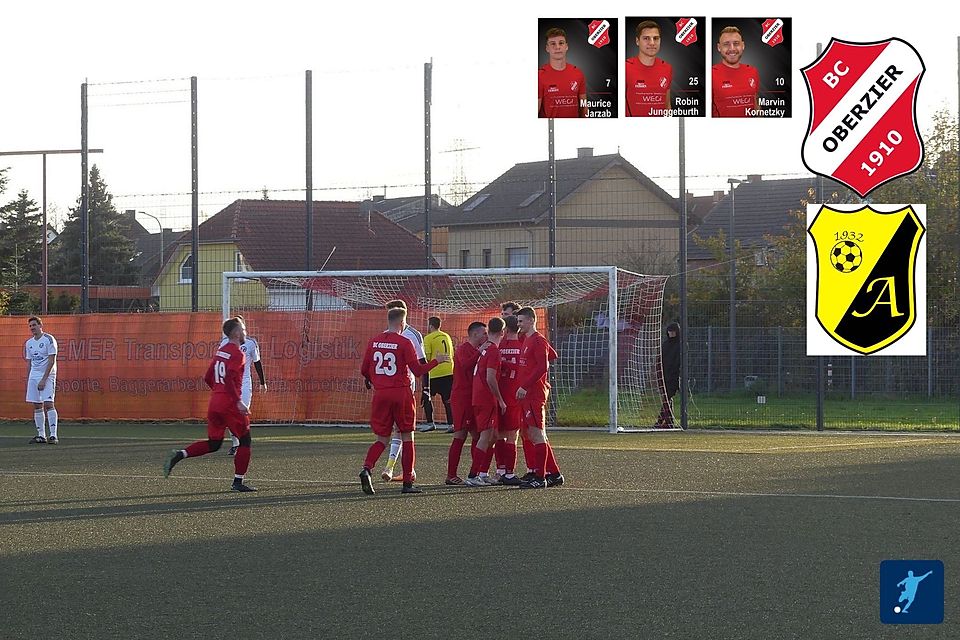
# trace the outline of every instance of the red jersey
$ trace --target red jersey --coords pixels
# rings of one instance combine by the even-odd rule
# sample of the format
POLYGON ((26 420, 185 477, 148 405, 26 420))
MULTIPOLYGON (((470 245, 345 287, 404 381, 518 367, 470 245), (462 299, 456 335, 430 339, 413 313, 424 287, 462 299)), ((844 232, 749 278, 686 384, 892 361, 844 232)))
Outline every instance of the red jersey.
POLYGON ((626 113, 627 117, 646 116, 660 116, 665 114, 662 110, 670 109, 671 105, 667 105, 667 95, 670 90, 673 74, 672 65, 656 57, 652 65, 648 66, 644 64, 636 56, 628 59, 625 66, 626 94, 626 113), (659 113, 652 113, 657 109, 659 113))
POLYGON ((539 117, 554 118, 576 118, 580 116, 579 95, 586 95, 586 86, 584 74, 575 66, 568 63, 562 71, 555 70, 548 63, 539 69, 538 78, 538 97, 541 101, 539 117))
POLYGON ((405 336, 394 332, 386 331, 370 339, 361 366, 361 375, 370 381, 376 390, 409 386, 410 382, 409 371, 418 376, 426 374, 439 363, 435 360, 425 364, 420 363, 412 342, 405 336))
POLYGON ((547 373, 549 366, 549 361, 557 358, 558 354, 542 334, 536 332, 526 337, 523 343, 519 360, 518 381, 518 386, 527 392, 527 399, 544 399, 550 386, 547 380, 547 373))
POLYGON ((496 398, 487 383, 487 369, 494 369, 499 383, 499 375, 501 355, 497 345, 492 343, 487 343, 480 351, 480 355, 474 373, 472 388, 472 405, 477 406, 498 406, 496 398))
POLYGON ((474 371, 481 352, 468 341, 464 341, 456 347, 454 355, 454 368, 451 398, 458 398, 467 406, 472 405, 472 395, 474 371))
POLYGON ((756 109, 760 83, 757 69, 753 66, 741 63, 736 69, 720 63, 712 66, 712 116, 717 117, 751 117, 750 111, 756 109))
POLYGON ((217 349, 203 379, 212 392, 209 402, 209 408, 218 411, 234 409, 241 396, 241 388, 245 365, 245 355, 237 344, 229 342, 217 349))
POLYGON ((506 403, 509 406, 519 406, 515 396, 518 387, 519 361, 523 342, 522 334, 516 339, 503 339, 498 347, 501 357, 499 387, 506 403))

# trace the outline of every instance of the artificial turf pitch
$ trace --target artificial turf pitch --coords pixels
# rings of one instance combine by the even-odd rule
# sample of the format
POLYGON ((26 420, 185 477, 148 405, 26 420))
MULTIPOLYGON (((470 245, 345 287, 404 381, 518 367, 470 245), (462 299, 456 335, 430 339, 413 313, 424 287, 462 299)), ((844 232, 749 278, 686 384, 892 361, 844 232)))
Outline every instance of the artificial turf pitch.
POLYGON ((471 489, 442 486, 449 435, 418 434, 417 468, 424 495, 400 496, 398 483, 377 484, 377 496, 363 496, 356 476, 371 436, 360 430, 255 428, 253 458, 248 478, 260 491, 249 495, 229 492, 233 461, 222 451, 180 463, 168 480, 161 476, 164 453, 203 435, 203 427, 138 425, 62 426, 60 446, 29 445, 30 427, 4 424, 0 431, 0 637, 5 638, 580 638, 954 638, 960 636, 960 555, 956 530, 960 514, 959 439, 956 435, 671 433, 610 436, 597 433, 558 433, 551 437, 568 483, 564 487, 533 491, 504 488, 471 489), (942 625, 911 627, 882 625, 879 620, 879 562, 886 559, 940 559, 945 565, 946 612, 942 625))

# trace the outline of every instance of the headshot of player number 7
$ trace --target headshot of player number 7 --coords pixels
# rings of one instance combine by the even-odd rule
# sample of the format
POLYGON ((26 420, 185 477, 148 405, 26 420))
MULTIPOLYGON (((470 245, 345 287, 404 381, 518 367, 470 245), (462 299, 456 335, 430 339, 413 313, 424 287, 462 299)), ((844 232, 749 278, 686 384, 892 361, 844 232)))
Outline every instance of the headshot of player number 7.
POLYGON ((757 68, 740 61, 746 48, 740 29, 732 25, 721 30, 718 38, 717 49, 721 56, 721 62, 712 66, 712 116, 717 117, 750 117, 756 109, 760 82, 757 68))
POLYGON ((655 21, 647 20, 637 24, 635 41, 638 48, 638 55, 627 59, 625 68, 626 90, 626 117, 667 115, 671 106, 670 88, 673 76, 673 70, 670 64, 657 57, 661 46, 661 33, 659 25, 655 21))
POLYGON ((551 27, 546 33, 545 49, 550 60, 538 70, 538 117, 553 118, 574 118, 587 116, 585 76, 579 68, 567 62, 567 55, 569 48, 565 30, 551 27))

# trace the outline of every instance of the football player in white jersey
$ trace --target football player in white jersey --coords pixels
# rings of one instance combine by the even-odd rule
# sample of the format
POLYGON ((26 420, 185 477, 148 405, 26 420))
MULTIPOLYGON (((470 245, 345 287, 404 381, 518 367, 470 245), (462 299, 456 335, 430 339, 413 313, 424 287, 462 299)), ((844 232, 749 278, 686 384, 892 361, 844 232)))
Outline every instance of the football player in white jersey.
MULTIPOLYGON (((402 443, 399 432, 395 428, 392 435, 388 460, 385 468, 381 475, 381 481, 390 482, 393 478, 393 471, 400 457, 402 443)), ((417 356, 421 363, 426 363, 422 335, 417 329, 405 323, 401 334, 409 339, 413 345, 417 356)), ((400 308, 407 310, 406 303, 400 299, 388 301, 384 307, 388 310, 395 308, 400 308)), ((411 371, 410 376, 411 389, 416 397, 416 377, 411 371)), ((414 481, 416 478, 416 474, 414 469, 414 481)))
MULTIPOLYGON (((253 390, 252 383, 251 362, 256 370, 259 380, 259 392, 267 392, 267 387, 263 371, 258 342, 248 335, 241 344, 239 349, 246 355, 241 388, 241 402, 249 408, 251 407, 253 390)), ((232 443, 228 453, 231 456, 235 455, 240 443, 238 438, 231 432, 232 443)), ((219 346, 225 345, 230 340, 224 335, 219 346)), ((236 318, 244 322, 243 316, 237 315, 236 318)))
POLYGON ((43 331, 42 320, 35 316, 28 318, 28 325, 32 337, 26 341, 24 349, 24 358, 29 362, 26 393, 26 402, 33 404, 37 435, 29 441, 37 444, 59 444, 57 432, 58 416, 54 403, 56 380, 56 362, 58 347, 55 337, 43 331), (49 438, 46 437, 46 423, 49 423, 49 438))

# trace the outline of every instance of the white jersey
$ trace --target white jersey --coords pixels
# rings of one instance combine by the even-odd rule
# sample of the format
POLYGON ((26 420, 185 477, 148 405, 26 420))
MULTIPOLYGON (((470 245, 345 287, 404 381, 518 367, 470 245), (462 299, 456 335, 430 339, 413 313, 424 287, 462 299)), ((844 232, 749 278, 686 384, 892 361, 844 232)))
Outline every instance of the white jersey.
MULTIPOLYGON (((418 359, 425 360, 425 353, 423 347, 423 338, 421 333, 413 327, 405 324, 404 330, 400 334, 408 338, 413 345, 418 359)), ((408 374, 411 381, 411 390, 416 393, 416 377, 414 373, 408 370, 408 374)))
MULTIPOLYGON (((24 358, 31 363, 29 378, 42 378, 50 361, 51 357, 58 353, 58 345, 54 336, 43 332, 39 340, 32 337, 26 341, 24 349, 24 358)), ((56 374, 56 364, 55 361, 48 377, 55 378, 56 374)))
MULTIPOLYGON (((253 338, 248 336, 240 346, 240 350, 246 355, 241 387, 241 401, 248 407, 250 407, 252 398, 252 379, 251 368, 252 364, 261 360, 259 348, 257 341, 253 338)), ((223 337, 220 344, 221 347, 227 343, 230 339, 223 337)))

